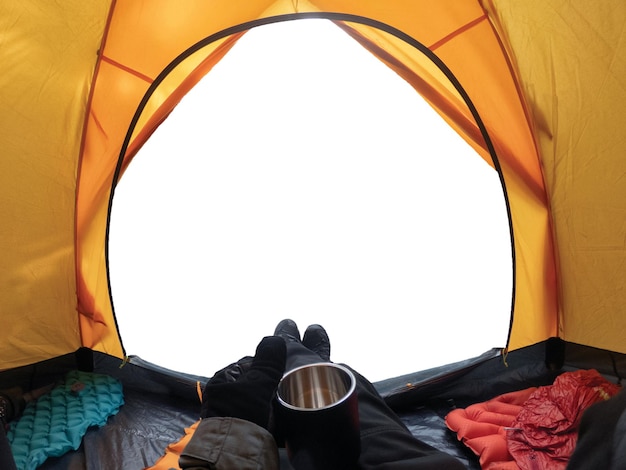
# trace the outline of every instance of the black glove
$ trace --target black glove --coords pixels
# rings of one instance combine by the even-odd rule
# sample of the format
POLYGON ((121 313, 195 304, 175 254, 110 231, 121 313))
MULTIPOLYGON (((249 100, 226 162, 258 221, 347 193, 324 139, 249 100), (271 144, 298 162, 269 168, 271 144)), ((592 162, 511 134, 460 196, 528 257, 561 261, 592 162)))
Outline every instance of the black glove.
POLYGON ((252 422, 266 429, 269 427, 271 404, 275 394, 277 386, 284 373, 286 356, 286 348, 284 339, 276 336, 264 337, 257 347, 255 356, 251 363, 235 381, 229 381, 224 374, 218 374, 209 381, 204 388, 200 418, 219 417, 234 417, 252 422))

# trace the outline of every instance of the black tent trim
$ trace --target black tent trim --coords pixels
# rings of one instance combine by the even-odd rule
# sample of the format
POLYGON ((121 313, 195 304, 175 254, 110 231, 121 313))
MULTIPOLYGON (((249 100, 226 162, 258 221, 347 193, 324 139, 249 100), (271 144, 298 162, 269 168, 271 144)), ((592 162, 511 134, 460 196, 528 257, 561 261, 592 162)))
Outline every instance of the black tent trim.
POLYGON ((442 60, 429 48, 409 35, 385 23, 369 18, 356 15, 328 12, 308 12, 274 16, 247 22, 224 29, 207 37, 188 48, 167 65, 151 84, 139 104, 130 124, 121 148, 112 180, 108 205, 105 241, 105 254, 106 270, 109 296, 117 333, 124 354, 126 354, 115 311, 109 267, 109 240, 111 215, 116 186, 120 177, 124 160, 132 135, 141 115, 154 92, 167 76, 181 63, 187 58, 207 45, 231 35, 239 33, 261 26, 286 21, 302 19, 322 19, 358 23, 379 29, 396 37, 414 47, 430 59, 449 80, 463 99, 471 113, 480 131, 499 177, 504 197, 509 228, 512 262, 512 285, 509 330, 506 343, 508 349, 513 322, 516 293, 516 262, 514 234, 511 215, 511 208, 505 181, 495 148, 484 123, 472 101, 460 82, 442 60))
MULTIPOLYGON (((178 440, 186 428, 198 420, 200 405, 198 389, 209 379, 162 368, 132 355, 126 363, 115 357, 82 347, 76 352, 34 364, 0 372, 0 382, 3 388, 18 386, 25 390, 32 390, 55 382, 74 369, 106 374, 121 381, 124 388, 125 403, 103 428, 89 430, 85 436, 81 448, 58 458, 52 458, 42 465, 41 470, 63 470, 69 468, 100 468, 102 461, 108 461, 112 468, 142 468, 152 465, 163 453, 167 445, 178 440)), ((534 386, 550 385, 560 373, 581 369, 596 369, 609 380, 619 384, 626 371, 626 355, 558 340, 562 353, 562 368, 551 359, 553 346, 547 340, 509 353, 506 366, 496 349, 475 358, 375 383, 375 387, 416 437, 424 442, 460 459, 469 469, 480 470, 478 460, 445 425, 444 418, 451 410, 489 399, 497 395, 534 386)))

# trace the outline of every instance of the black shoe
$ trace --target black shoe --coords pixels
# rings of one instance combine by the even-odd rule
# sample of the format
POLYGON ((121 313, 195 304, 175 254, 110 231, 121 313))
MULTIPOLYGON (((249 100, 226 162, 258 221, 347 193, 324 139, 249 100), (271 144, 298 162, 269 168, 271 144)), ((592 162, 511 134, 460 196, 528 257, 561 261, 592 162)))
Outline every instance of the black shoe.
POLYGON ((274 335, 284 338, 286 342, 301 342, 300 335, 297 325, 293 320, 289 319, 284 319, 278 323, 274 332, 274 335))
POLYGON ((326 330, 321 325, 315 324, 309 326, 305 331, 302 343, 307 348, 316 353, 325 361, 330 362, 330 341, 326 330))

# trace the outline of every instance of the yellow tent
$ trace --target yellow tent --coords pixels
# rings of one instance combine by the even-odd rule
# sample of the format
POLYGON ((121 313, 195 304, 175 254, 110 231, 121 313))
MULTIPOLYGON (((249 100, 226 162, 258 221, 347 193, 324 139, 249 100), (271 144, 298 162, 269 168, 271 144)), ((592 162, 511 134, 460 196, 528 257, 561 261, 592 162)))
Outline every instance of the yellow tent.
POLYGON ((441 430, 439 444, 475 469, 478 462, 445 433, 444 408, 477 401, 534 384, 547 384, 566 368, 594 368, 621 381, 626 362, 626 290, 623 285, 626 272, 626 110, 626 3, 577 0, 308 0, 66 0, 62 2, 20 0, 0 4, 0 139, 2 151, 0 178, 0 248, 3 254, 0 269, 0 389, 17 385, 29 389, 53 383, 67 370, 99 370, 123 381, 125 403, 113 424, 85 435, 81 449, 50 464, 55 468, 99 467, 105 460, 109 468, 139 468, 153 464, 198 416, 196 387, 204 379, 161 369, 134 357, 121 369, 125 354, 112 305, 107 262, 108 227, 115 187, 139 149, 185 95, 250 29, 275 22, 314 18, 330 20, 410 84, 456 130, 499 175, 509 216, 514 273, 507 361, 495 350, 456 364, 381 381, 375 385, 388 403, 397 410, 406 405, 441 430), (446 403, 429 415, 431 403, 446 403))
POLYGON ((83 346, 118 357, 124 356, 110 298, 106 251, 108 218, 113 188, 138 150, 181 99, 249 29, 273 22, 311 18, 330 19, 408 82, 499 172, 507 201, 514 247, 514 293, 508 349, 514 350, 557 336, 569 342, 626 353, 625 277, 626 269, 626 113, 626 38, 626 7, 618 2, 469 0, 365 0, 361 1, 189 0, 183 3, 170 0, 108 0, 49 2, 27 0, 0 5, 1 64, 0 137, 3 152, 0 191, 2 268, 0 274, 3 326, 0 336, 0 369, 7 369, 62 355, 83 346))

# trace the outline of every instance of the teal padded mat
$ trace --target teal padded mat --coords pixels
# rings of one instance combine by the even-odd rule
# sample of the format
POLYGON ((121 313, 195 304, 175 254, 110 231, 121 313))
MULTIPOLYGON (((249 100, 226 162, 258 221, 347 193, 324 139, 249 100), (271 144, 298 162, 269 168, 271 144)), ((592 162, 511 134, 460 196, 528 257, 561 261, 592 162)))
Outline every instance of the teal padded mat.
POLYGON ((21 418, 12 424, 8 433, 8 437, 18 470, 34 470, 49 457, 57 457, 78 448, 88 428, 94 426, 103 426, 109 417, 116 414, 124 402, 122 384, 114 378, 100 374, 72 371, 65 376, 64 380, 47 394, 42 396, 36 401, 28 403, 21 418))

